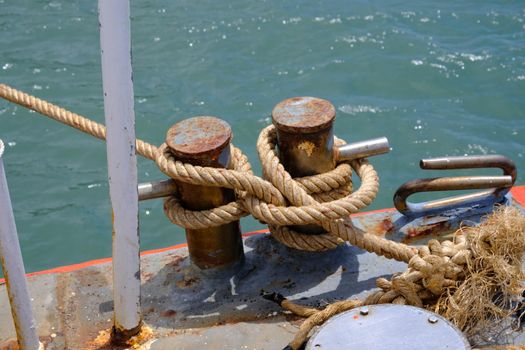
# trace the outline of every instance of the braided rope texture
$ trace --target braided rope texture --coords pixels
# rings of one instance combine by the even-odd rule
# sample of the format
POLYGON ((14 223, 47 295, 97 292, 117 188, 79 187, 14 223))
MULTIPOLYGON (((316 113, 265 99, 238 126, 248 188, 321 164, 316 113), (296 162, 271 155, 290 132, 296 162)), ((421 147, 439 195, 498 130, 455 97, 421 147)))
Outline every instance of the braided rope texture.
MULTIPOLYGON (((415 249, 402 244, 369 234, 355 228, 349 216, 370 204, 376 196, 379 185, 378 176, 374 169, 366 160, 354 161, 349 164, 342 163, 332 171, 324 174, 298 179, 292 179, 280 162, 275 149, 276 132, 272 125, 262 130, 257 143, 257 148, 263 168, 265 180, 253 174, 247 158, 240 150, 232 146, 232 159, 233 169, 223 169, 195 166, 177 161, 172 156, 166 144, 157 147, 137 138, 136 145, 137 153, 149 159, 154 160, 161 171, 176 180, 198 185, 222 187, 234 189, 238 199, 234 202, 209 210, 197 212, 184 209, 175 197, 167 198, 164 206, 167 217, 173 222, 186 228, 202 228, 216 226, 238 220, 249 213, 262 222, 267 224, 276 239, 290 247, 310 251, 331 249, 346 241, 361 248, 385 257, 407 262, 416 254, 415 249), (291 230, 288 226, 316 224, 323 227, 328 233, 319 235, 306 235, 291 230), (357 191, 350 193, 352 167, 361 179, 361 186, 357 191)), ((0 96, 102 140, 106 138, 106 129, 103 125, 48 102, 12 88, 0 83, 0 96)))

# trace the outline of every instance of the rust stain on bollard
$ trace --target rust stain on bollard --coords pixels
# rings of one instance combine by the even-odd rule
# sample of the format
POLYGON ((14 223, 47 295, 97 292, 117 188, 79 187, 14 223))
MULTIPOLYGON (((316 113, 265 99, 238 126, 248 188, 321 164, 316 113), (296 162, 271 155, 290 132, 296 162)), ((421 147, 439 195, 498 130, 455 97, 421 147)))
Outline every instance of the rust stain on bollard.
MULTIPOLYGON (((334 106, 327 100, 311 97, 294 97, 283 101, 276 105, 272 112, 272 119, 277 131, 277 140, 280 160, 292 177, 311 176, 333 170, 336 164, 336 158, 334 154, 334 147, 333 124, 336 114, 334 106)), ((321 227, 314 225, 301 225, 293 228, 304 233, 320 233, 325 232, 321 227)))
MULTIPOLYGON (((215 117, 205 116, 186 119, 176 124, 168 130, 166 142, 176 159, 193 165, 222 168, 227 168, 230 162, 230 143, 232 136, 231 127, 224 121, 215 117)), ((186 229, 186 235, 191 262, 202 269, 229 266, 243 260, 244 255, 239 221, 237 221, 224 225, 203 229, 186 229)), ((177 181, 177 185, 182 205, 188 210, 208 210, 235 200, 234 191, 230 189, 189 184, 177 181)))

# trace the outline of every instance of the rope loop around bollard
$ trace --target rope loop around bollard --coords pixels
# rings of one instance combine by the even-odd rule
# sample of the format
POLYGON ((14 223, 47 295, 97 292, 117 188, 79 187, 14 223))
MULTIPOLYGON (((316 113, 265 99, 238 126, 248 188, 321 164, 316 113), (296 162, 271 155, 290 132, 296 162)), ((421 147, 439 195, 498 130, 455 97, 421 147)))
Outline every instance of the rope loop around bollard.
MULTIPOLYGON (((269 226, 276 239, 286 245, 297 249, 314 251, 334 248, 343 241, 347 241, 363 249, 375 252, 376 254, 403 261, 408 261, 415 253, 413 249, 363 232, 354 227, 349 215, 357 212, 371 203, 377 194, 379 183, 378 175, 373 168, 366 160, 354 161, 350 163, 361 180, 361 185, 358 190, 341 198, 324 203, 319 203, 285 170, 278 157, 276 150, 276 131, 274 126, 270 125, 261 131, 257 144, 257 148, 263 169, 263 173, 283 194, 293 206, 283 209, 297 214, 308 213, 315 217, 315 221, 304 221, 299 224, 317 223, 327 230, 328 234, 315 235, 301 234, 283 226, 290 223, 273 223, 269 226)), ((320 182, 327 179, 327 173, 316 176, 320 182)), ((341 139, 335 139, 340 144, 345 143, 341 139)))
MULTIPOLYGON (((200 229, 224 225, 236 221, 249 214, 245 208, 242 196, 243 191, 236 190, 237 200, 221 206, 207 210, 195 211, 189 210, 184 208, 176 195, 166 198, 164 202, 164 210, 165 214, 171 222, 187 229, 200 229)), ((231 145, 232 154, 231 165, 235 171, 244 172, 247 174, 252 174, 251 167, 246 156, 237 148, 231 145)), ((157 160, 162 166, 161 171, 166 171, 168 176, 176 176, 177 173, 171 172, 166 164, 174 160, 169 154, 168 148, 161 147, 157 160)), ((173 177, 182 181, 179 177, 173 177)), ((212 170, 218 168, 208 168, 212 170)))

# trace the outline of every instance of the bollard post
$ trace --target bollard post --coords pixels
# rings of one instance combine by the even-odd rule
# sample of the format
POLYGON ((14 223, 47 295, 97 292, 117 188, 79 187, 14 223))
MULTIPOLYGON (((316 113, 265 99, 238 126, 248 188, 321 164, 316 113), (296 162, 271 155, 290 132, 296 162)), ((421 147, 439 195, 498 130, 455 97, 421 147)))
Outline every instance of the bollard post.
POLYGON ((332 126, 335 119, 335 108, 329 101, 311 97, 295 97, 283 101, 276 105, 272 112, 272 119, 277 131, 277 137, 279 154, 282 164, 292 177, 311 176, 333 170, 335 166, 333 130, 332 126))
MULTIPOLYGON (((276 105, 272 112, 272 121, 276 128, 279 157, 283 165, 292 177, 299 177, 315 175, 333 170, 336 164, 334 153, 333 123, 335 119, 335 108, 329 101, 311 97, 295 97, 283 101, 276 105)), ((319 234, 325 232, 319 225, 301 225, 293 228, 302 233, 319 234)))
POLYGON ((27 284, 22 256, 17 233, 7 182, 3 165, 2 156, 4 152, 4 144, 0 139, 0 259, 6 282, 6 285, 18 343, 21 350, 35 350, 43 348, 37 335, 35 319, 33 315, 27 284))
POLYGON ((130 9, 129 0, 99 0, 99 16, 102 72, 105 118, 107 130, 107 152, 109 188, 113 213, 113 243, 112 250, 114 313, 112 341, 118 343, 123 342, 140 331, 141 327, 140 296, 140 274, 137 173, 134 103, 131 58, 130 9))
MULTIPOLYGON (((230 161, 230 142, 232 135, 230 126, 224 121, 214 117, 202 116, 187 119, 177 123, 168 130, 166 142, 176 160, 194 165, 210 167, 227 168, 230 161)), ((235 221, 225 225, 203 229, 186 229, 186 235, 191 262, 202 269, 206 269, 231 266, 243 261, 244 256, 241 232, 239 222, 235 221)), ((176 181, 181 203, 187 210, 207 210, 230 202, 235 200, 234 190, 216 187, 195 185, 176 181)))
MULTIPOLYGON (((334 106, 327 100, 311 97, 294 97, 283 101, 276 105, 272 112, 272 120, 277 132, 277 145, 281 162, 292 177, 301 177, 315 175, 333 170, 338 162, 351 160, 381 154, 388 153, 390 149, 387 138, 383 137, 335 147, 334 143, 333 124, 336 114, 334 106)), ((299 232, 313 234, 318 234, 326 232, 320 227, 315 225, 301 225, 293 227, 299 232)))

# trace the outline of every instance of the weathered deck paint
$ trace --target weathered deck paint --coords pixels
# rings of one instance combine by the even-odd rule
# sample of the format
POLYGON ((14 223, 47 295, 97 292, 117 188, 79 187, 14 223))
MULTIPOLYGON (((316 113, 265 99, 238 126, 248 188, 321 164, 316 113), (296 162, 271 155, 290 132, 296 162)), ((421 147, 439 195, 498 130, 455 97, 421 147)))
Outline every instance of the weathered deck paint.
MULTIPOLYGON (((346 298, 362 297, 375 287, 375 279, 405 270, 406 264, 381 258, 352 246, 346 245, 330 252, 312 253, 291 250, 279 244, 262 230, 244 235, 246 263, 236 274, 206 275, 190 264, 185 244, 142 253, 142 310, 145 323, 153 329, 155 338, 147 344, 150 349, 199 349, 204 347, 238 349, 279 349, 291 340, 301 320, 260 297, 260 289, 276 291, 293 300, 305 298, 304 303, 315 306, 346 298)), ((39 334, 49 349, 101 349, 95 338, 111 327, 111 315, 113 310, 110 260, 102 259, 32 274, 28 278, 30 293, 34 300, 33 306, 39 327, 39 334)), ((432 227, 437 223, 438 228, 443 217, 437 217, 432 220, 408 222, 392 208, 353 215, 356 225, 362 228, 374 229, 376 234, 395 240, 416 244, 432 238, 442 238, 443 229, 418 228, 421 224, 432 227)), ((0 344, 4 344, 15 337, 8 310, 5 285, 0 285, 0 344)), ((512 189, 513 204, 523 208, 525 204, 525 186, 512 189)), ((476 211, 464 213, 469 222, 476 222, 483 213, 476 211)), ((524 334, 506 334, 516 343, 525 341, 524 334)), ((452 219, 446 232, 452 232, 460 222, 452 219)), ((502 337, 501 342, 510 340, 502 337)))

